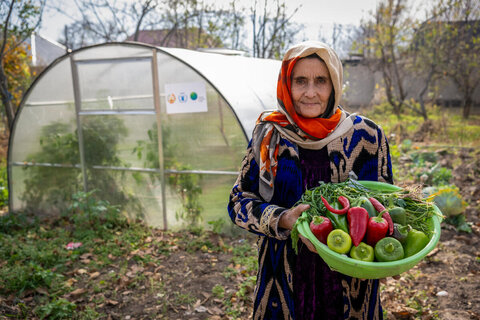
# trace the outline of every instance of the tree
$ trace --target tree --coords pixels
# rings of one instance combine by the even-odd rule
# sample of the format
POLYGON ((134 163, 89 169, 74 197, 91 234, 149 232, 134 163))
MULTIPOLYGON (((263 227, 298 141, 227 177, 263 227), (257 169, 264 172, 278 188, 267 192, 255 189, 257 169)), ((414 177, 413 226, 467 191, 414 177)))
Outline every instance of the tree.
MULTIPOLYGON (((103 42, 132 40, 138 42, 140 32, 148 30, 155 33, 155 45, 168 46, 172 45, 185 48, 220 47, 227 46, 233 49, 241 48, 241 30, 244 24, 244 19, 237 9, 236 0, 232 1, 226 9, 214 4, 196 0, 147 0, 120 3, 116 0, 74 0, 77 13, 73 14, 74 23, 66 26, 63 38, 59 41, 72 49, 103 42)), ((72 16, 72 13, 57 9, 64 15, 72 16)))
POLYGON ((25 41, 40 24, 43 10, 45 4, 45 0, 12 0, 0 2, 0 18, 2 22, 0 26, 0 94, 7 121, 7 128, 10 129, 13 123, 19 97, 20 95, 19 90, 23 92, 23 84, 20 88, 16 86, 26 74, 22 74, 25 69, 26 58, 25 41), (19 76, 19 68, 22 72, 19 76))
POLYGON ((285 49, 291 45, 296 34, 299 31, 300 27, 290 21, 300 7, 296 7, 290 15, 287 14, 286 0, 274 0, 274 7, 270 8, 268 0, 264 0, 263 5, 258 6, 257 0, 255 0, 251 8, 251 16, 253 35, 253 56, 263 58, 280 58, 285 49))
POLYGON ((463 97, 462 101, 463 117, 468 118, 470 114, 473 103, 473 96, 474 90, 480 85, 480 5, 478 1, 470 0, 441 0, 437 8, 438 18, 435 19, 434 28, 439 35, 442 45, 438 48, 443 74, 454 82, 461 93, 463 97))
POLYGON ((68 48, 73 49, 102 42, 121 41, 125 40, 129 35, 133 35, 134 40, 137 40, 139 32, 150 16, 159 6, 158 0, 146 0, 131 2, 119 2, 116 0, 74 0, 75 8, 76 13, 66 12, 72 8, 65 9, 59 2, 54 9, 67 16, 73 17, 74 22, 65 26, 63 38, 59 41, 68 48))
POLYGON ((321 27, 319 31, 319 40, 328 44, 338 53, 340 57, 345 56, 349 54, 353 44, 355 35, 358 33, 358 29, 355 25, 349 24, 344 24, 334 23, 331 29, 329 28, 321 27))
POLYGON ((403 108, 406 104, 407 93, 404 86, 405 71, 409 62, 407 55, 411 37, 412 37, 413 22, 407 13, 406 0, 386 0, 379 3, 372 20, 368 21, 362 23, 361 28, 363 32, 363 40, 356 42, 356 46, 371 63, 375 64, 374 68, 381 71, 387 99, 397 117, 400 117, 403 108))

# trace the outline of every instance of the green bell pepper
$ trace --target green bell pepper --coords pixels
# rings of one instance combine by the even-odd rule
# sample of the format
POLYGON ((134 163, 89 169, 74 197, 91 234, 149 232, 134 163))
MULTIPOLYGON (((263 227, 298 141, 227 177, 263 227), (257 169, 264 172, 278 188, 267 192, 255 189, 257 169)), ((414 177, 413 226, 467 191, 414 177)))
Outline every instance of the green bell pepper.
POLYGON ((332 250, 336 252, 341 254, 345 254, 349 252, 352 244, 351 238, 349 234, 340 229, 336 229, 332 231, 328 234, 327 241, 327 246, 332 250))
POLYGON ((359 242, 361 243, 357 246, 352 246, 351 250, 350 251, 350 257, 357 260, 366 261, 370 262, 374 261, 374 251, 373 247, 363 242, 359 242))
POLYGON ((428 243, 429 242, 429 238, 421 231, 412 228, 408 233, 406 240, 405 247, 405 256, 408 257, 413 255, 417 253, 423 249, 428 243))
POLYGON ((399 260, 404 257, 404 250, 401 243, 397 239, 390 237, 386 237, 377 242, 374 249, 376 260, 382 262, 387 262, 399 260))
POLYGON ((395 208, 388 209, 388 211, 394 223, 397 223, 401 225, 406 225, 406 213, 404 208, 400 207, 393 207, 395 208))
POLYGON ((394 231, 392 237, 400 241, 402 244, 403 246, 406 242, 406 239, 408 235, 409 229, 411 227, 407 226, 404 226, 397 223, 394 223, 394 231))

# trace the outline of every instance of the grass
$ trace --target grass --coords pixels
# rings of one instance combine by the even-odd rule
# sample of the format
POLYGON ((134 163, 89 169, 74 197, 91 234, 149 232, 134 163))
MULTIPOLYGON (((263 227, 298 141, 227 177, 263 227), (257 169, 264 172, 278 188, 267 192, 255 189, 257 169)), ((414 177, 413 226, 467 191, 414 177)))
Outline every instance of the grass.
MULTIPOLYGON (((26 214, 5 215, 0 217, 0 297, 14 297, 14 312, 8 314, 15 318, 64 319, 97 319, 107 317, 101 311, 103 306, 121 298, 121 293, 114 290, 121 283, 125 283, 125 290, 146 292, 157 301, 157 313, 166 315, 170 307, 176 309, 191 308, 198 298, 191 292, 168 284, 169 277, 157 279, 142 272, 132 273, 131 266, 159 266, 163 258, 169 257, 173 250, 181 250, 188 254, 222 254, 227 251, 233 256, 231 264, 235 266, 231 275, 225 282, 240 283, 235 291, 219 285, 213 288, 212 293, 220 300, 226 313, 238 318, 245 312, 244 302, 240 305, 234 301, 247 301, 255 282, 256 265, 255 250, 251 243, 240 242, 234 247, 211 239, 208 233, 200 227, 168 237, 152 237, 154 230, 139 221, 127 221, 116 207, 99 200, 90 201, 92 194, 81 194, 74 197, 75 201, 69 213, 54 219, 42 220, 26 214), (88 298, 88 304, 76 301, 71 294, 80 288, 88 298), (69 242, 82 242, 81 246, 72 250, 66 250, 65 245, 69 242), (22 303, 26 299, 34 299, 29 303, 22 303), (155 257, 149 253, 155 251, 155 257)), ((4 315, 5 306, 0 299, 0 314, 4 315)))
MULTIPOLYGON (((445 145, 457 147, 480 147, 480 114, 472 112, 468 119, 462 119, 462 108, 443 108, 436 106, 427 106, 427 113, 433 125, 433 132, 430 132, 429 140, 430 144, 441 146, 445 145)), ((387 135, 395 134, 397 137, 403 134, 414 136, 413 135, 424 122, 423 118, 412 112, 407 110, 398 118, 387 104, 381 104, 363 111, 362 114, 373 120, 382 126, 387 135)), ((390 141, 394 144, 398 144, 402 141, 390 141)))

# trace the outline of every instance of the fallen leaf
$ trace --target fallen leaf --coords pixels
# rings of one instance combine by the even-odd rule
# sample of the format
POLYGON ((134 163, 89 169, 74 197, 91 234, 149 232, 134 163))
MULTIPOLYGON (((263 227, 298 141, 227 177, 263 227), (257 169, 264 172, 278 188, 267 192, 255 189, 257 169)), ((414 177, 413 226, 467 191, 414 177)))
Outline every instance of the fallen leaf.
POLYGON ((98 272, 95 272, 91 273, 89 278, 92 279, 94 279, 98 277, 99 275, 100 277, 100 272, 96 271, 98 272))
POLYGON ((71 292, 70 293, 71 296, 75 296, 80 295, 88 291, 84 288, 78 288, 71 292))
POLYGON ((78 274, 85 274, 89 272, 85 269, 80 268, 82 269, 77 269, 75 272, 78 274))
POLYGON ((108 299, 107 298, 106 302, 108 305, 112 305, 114 306, 119 304, 119 302, 114 300, 108 299))
POLYGON ((38 293, 42 294, 47 295, 49 294, 47 290, 45 288, 37 287, 39 288, 35 288, 35 291, 38 293))
POLYGON ((85 253, 83 254, 79 257, 81 260, 82 260, 90 258, 93 256, 91 253, 85 253))
POLYGON ((203 313, 208 311, 209 310, 205 307, 203 306, 199 306, 195 308, 195 311, 199 313, 203 313))

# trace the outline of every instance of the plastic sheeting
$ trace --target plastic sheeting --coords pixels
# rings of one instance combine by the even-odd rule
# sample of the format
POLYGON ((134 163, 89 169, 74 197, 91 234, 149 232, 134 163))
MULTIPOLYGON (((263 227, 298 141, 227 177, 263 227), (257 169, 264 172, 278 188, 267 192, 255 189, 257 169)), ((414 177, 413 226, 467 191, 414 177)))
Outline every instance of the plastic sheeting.
POLYGON ((180 228, 198 217, 200 223, 214 222, 218 224, 227 219, 226 207, 229 191, 233 184, 256 120, 263 110, 274 109, 276 104, 275 93, 280 61, 205 53, 181 49, 151 47, 132 43, 112 43, 80 49, 58 59, 43 72, 29 89, 18 111, 11 134, 8 159, 10 202, 10 211, 30 210, 37 214, 66 213, 75 193, 94 191, 94 196, 118 206, 129 216, 142 218, 149 224, 166 229, 180 228))

